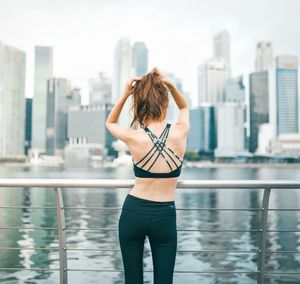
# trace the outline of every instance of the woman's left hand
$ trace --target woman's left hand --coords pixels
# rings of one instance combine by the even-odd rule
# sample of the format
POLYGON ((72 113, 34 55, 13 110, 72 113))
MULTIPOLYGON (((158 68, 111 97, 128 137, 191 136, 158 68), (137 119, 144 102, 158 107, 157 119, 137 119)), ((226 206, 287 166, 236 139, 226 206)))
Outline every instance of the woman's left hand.
POLYGON ((136 83, 136 82, 141 80, 141 77, 138 77, 136 76, 132 78, 126 82, 126 86, 124 92, 124 96, 129 97, 132 93, 133 88, 136 83))

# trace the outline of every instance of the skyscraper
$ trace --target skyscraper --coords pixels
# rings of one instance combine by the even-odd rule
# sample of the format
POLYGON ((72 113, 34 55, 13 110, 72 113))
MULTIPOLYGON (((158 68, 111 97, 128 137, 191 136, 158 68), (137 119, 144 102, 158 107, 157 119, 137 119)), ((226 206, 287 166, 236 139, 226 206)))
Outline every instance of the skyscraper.
POLYGON ((198 90, 199 104, 204 103, 209 103, 215 106, 219 102, 224 101, 224 87, 226 82, 229 78, 230 75, 229 70, 229 66, 227 62, 226 62, 224 58, 212 58, 203 62, 198 68, 198 90))
POLYGON ((0 157, 14 157, 24 155, 25 135, 25 73, 26 55, 22 50, 6 45, 0 41, 0 157))
POLYGON ((250 132, 249 151, 253 153, 257 150, 258 146, 259 134, 260 125, 264 124, 269 122, 269 80, 268 71, 261 71, 259 72, 255 72, 250 74, 249 79, 249 85, 250 107, 250 132))
POLYGON ((34 92, 32 110, 32 148, 42 153, 45 153, 46 147, 46 130, 47 96, 47 80, 51 78, 53 74, 53 47, 41 46, 35 46, 35 51, 34 92))
POLYGON ((226 82, 224 90, 224 101, 218 103, 217 108, 217 148, 215 152, 216 155, 234 155, 245 150, 246 136, 245 94, 245 89, 242 76, 238 76, 238 77, 230 79, 226 82))
POLYGON ((224 100, 222 101, 231 101, 236 102, 243 107, 245 103, 245 87, 243 81, 243 76, 236 76, 238 77, 228 79, 225 84, 224 89, 224 100))
POLYGON ((126 85, 127 80, 131 77, 133 73, 132 62, 132 50, 129 39, 126 37, 122 37, 118 42, 115 49, 114 56, 114 72, 113 85, 112 102, 115 103, 120 96, 126 85))
POLYGON ((67 79, 61 78, 53 78, 48 80, 47 95, 46 127, 46 154, 51 155, 63 155, 63 151, 66 144, 67 136, 67 126, 68 104, 68 97, 70 94, 71 88, 70 83, 67 79))
POLYGON ((31 143, 32 127, 31 122, 32 124, 32 98, 26 98, 26 104, 25 123, 25 155, 29 154, 28 153, 28 151, 31 147, 31 143))
MULTIPOLYGON (((122 37, 119 41, 115 49, 114 66, 113 92, 112 93, 112 103, 114 104, 121 95, 125 88, 128 80, 132 77, 133 73, 132 60, 132 50, 129 39, 126 37, 122 37)), ((118 123, 124 126, 129 127, 132 118, 130 117, 129 112, 130 107, 132 98, 130 96, 125 103, 122 111, 119 118, 118 123)))
POLYGON ((296 56, 281 55, 276 57, 276 112, 277 116, 276 135, 291 133, 295 133, 299 132, 299 112, 298 89, 298 60, 296 56))
POLYGON ((255 66, 256 71, 265 71, 269 69, 272 65, 273 57, 273 50, 272 43, 270 42, 266 42, 262 41, 262 42, 257 43, 256 49, 256 53, 255 66))
POLYGON ((216 140, 215 142, 216 137, 215 118, 214 112, 215 108, 209 103, 204 103, 199 106, 190 110, 191 131, 188 137, 187 144, 187 149, 192 150, 199 152, 199 151, 208 153, 212 153, 216 146, 216 140))
POLYGON ((142 76, 146 74, 148 70, 148 51, 144 42, 135 42, 132 48, 132 61, 133 71, 136 76, 142 76))
POLYGON ((224 156, 228 155, 231 156, 244 151, 245 139, 244 125, 243 121, 244 117, 244 109, 240 107, 237 103, 232 101, 233 102, 226 102, 222 103, 217 106, 217 148, 215 151, 216 156, 224 156))
POLYGON ((213 42, 214 50, 214 57, 220 58, 224 58, 229 65, 230 65, 230 37, 228 31, 224 30, 215 35, 214 38, 213 42))

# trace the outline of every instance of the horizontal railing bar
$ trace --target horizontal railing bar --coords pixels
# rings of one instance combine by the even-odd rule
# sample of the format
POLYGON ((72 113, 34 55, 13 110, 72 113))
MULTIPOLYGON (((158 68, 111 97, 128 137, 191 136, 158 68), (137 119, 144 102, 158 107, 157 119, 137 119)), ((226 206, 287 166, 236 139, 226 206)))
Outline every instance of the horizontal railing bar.
MULTIPOLYGON (((258 232, 261 230, 255 229, 251 230, 237 229, 177 229, 177 231, 189 231, 194 232, 192 231, 205 232, 258 232)), ((49 227, 50 228, 44 227, 0 227, 0 229, 10 230, 57 230, 57 228, 49 227)), ((101 231, 99 230, 108 231, 116 231, 119 229, 113 228, 66 228, 63 230, 68 231, 101 231)))
POLYGON ((10 268, 0 268, 0 271, 15 271, 24 270, 39 271, 59 271, 59 269, 57 268, 14 268, 8 267, 10 268))
MULTIPOLYGON (((192 253, 210 252, 219 253, 229 252, 230 253, 257 253, 260 251, 253 249, 255 250, 210 250, 206 249, 208 250, 177 250, 177 252, 192 253)), ((102 249, 80 248, 72 248, 68 247, 67 250, 72 251, 120 251, 120 249, 102 249)), ((295 250, 287 251, 268 251, 267 249, 266 253, 300 253, 300 251, 295 250)), ((143 250, 146 252, 151 252, 151 250, 143 250)))
POLYGON ((299 211, 300 209, 300 208, 289 208, 291 209, 285 208, 269 208, 268 211, 299 211))
MULTIPOLYGON (((232 273, 237 274, 235 273, 252 274, 257 274, 260 272, 248 271, 218 271, 220 270, 212 271, 194 271, 184 270, 178 271, 180 270, 174 270, 174 273, 194 273, 192 274, 201 273, 232 273)), ((0 268, 0 271, 18 271, 22 270, 35 271, 57 271, 60 269, 56 268, 13 268, 10 267, 6 268, 0 268)), ((124 272, 124 270, 120 269, 121 270, 115 269, 79 269, 71 268, 73 269, 68 268, 67 271, 88 272, 88 271, 93 272, 124 272)), ((271 275, 278 274, 285 275, 300 274, 300 272, 287 272, 281 271, 283 272, 265 272, 265 274, 271 275)), ((153 270, 144 270, 144 272, 153 272, 153 270)))
MULTIPOLYGON (((259 251, 257 250, 177 250, 177 252, 183 252, 187 253, 188 252, 192 253, 209 252, 226 252, 241 253, 239 252, 248 253, 256 253, 259 251)), ((0 250, 50 250, 59 250, 59 247, 51 248, 42 248, 22 247, 0 247, 0 250)), ((69 251, 91 251, 95 252, 104 251, 114 251, 116 252, 121 250, 119 249, 103 249, 83 248, 75 248, 69 247, 65 249, 69 251)), ((144 250, 144 252, 151 252, 151 250, 144 250)))
MULTIPOLYGON (((202 250, 177 250, 177 252, 182 253, 193 253, 210 252, 221 253, 225 252, 236 253, 258 253, 258 250, 252 249, 254 250, 213 250, 206 249, 202 250)), ((44 248, 40 247, 39 248, 27 247, 0 247, 0 251, 3 250, 46 250, 50 251, 54 250, 59 250, 59 247, 48 248, 44 248)), ((67 247, 69 248, 65 248, 69 251, 91 251, 95 252, 104 251, 114 251, 116 252, 121 250, 119 249, 101 249, 87 248, 83 248, 67 247)), ((266 253, 300 253, 300 251, 296 250, 292 250, 274 251, 266 250, 266 253)), ((146 252, 151 252, 151 250, 143 250, 146 252)))
MULTIPOLYGON (((226 252, 241 253, 239 252, 250 253, 256 253, 259 251, 257 250, 177 250, 177 252, 192 253, 197 252, 195 253, 208 252, 219 252, 221 253, 226 252)), ((101 249, 83 248, 74 248, 68 247, 67 250, 72 251, 120 251, 120 249, 101 249)), ((146 250, 145 248, 144 252, 151 252, 151 250, 146 250)))
MULTIPOLYGON (((263 209, 259 208, 176 208, 176 210, 195 210, 222 211, 227 211, 225 210, 232 211, 260 211, 263 209)), ((122 207, 63 207, 62 209, 82 210, 122 210, 122 207)), ((56 209, 56 207, 52 207, 34 206, 0 206, 0 209, 56 209)))
POLYGON ((284 271, 280 272, 281 271, 277 272, 273 272, 269 271, 271 272, 265 272, 265 276, 267 274, 271 275, 274 274, 300 274, 300 272, 282 272, 284 271))
MULTIPOLYGON (((200 210, 215 211, 262 211, 262 208, 178 208, 177 206, 176 210, 189 210, 187 211, 193 210, 197 210, 202 211, 200 210)), ((122 210, 122 207, 63 207, 63 209, 82 210, 122 210)), ((0 209, 56 209, 56 207, 42 206, 0 206, 0 209)), ((300 211, 300 208, 289 208, 291 209, 285 208, 271 208, 267 210, 270 211, 300 211)))
MULTIPOLYGON (((262 211, 262 208, 178 208, 177 206, 176 210, 188 210, 188 211, 192 210, 196 210, 203 211, 201 210, 214 211, 262 211)), ((122 210, 122 207, 63 207, 63 209, 82 210, 122 210)), ((56 207, 42 206, 0 206, 0 209, 56 209, 56 207)), ((291 209, 285 208, 271 208, 267 210, 270 211, 300 211, 300 208, 289 208, 291 209)))
MULTIPOLYGON (((195 232, 261 232, 261 229, 252 229, 248 230, 244 229, 177 229, 177 231, 183 231, 190 232, 188 231, 195 232)), ((0 229, 7 230, 57 230, 57 228, 53 227, 0 227, 0 229)), ((68 228, 68 227, 63 230, 68 231, 101 231, 99 230, 108 231, 116 231, 119 229, 113 228, 68 228)), ((287 229, 277 230, 271 229, 265 231, 270 232, 291 232, 300 233, 300 230, 291 230, 287 229)))
POLYGON ((57 228, 51 227, 0 227, 0 231, 1 229, 10 230, 57 230, 57 228))
MULTIPOLYGON (((237 229, 177 229, 177 231, 181 231, 202 232, 259 232, 260 230, 255 229, 251 230, 237 229)), ((66 228, 65 231, 97 231, 101 230, 108 231, 116 231, 119 229, 109 228, 66 228)))
MULTIPOLYGON (((259 208, 180 208, 176 207, 176 210, 204 210, 215 211, 213 210, 221 211, 225 210, 234 211, 260 211, 263 209, 259 208)), ((97 210, 121 210, 122 208, 123 207, 118 208, 104 207, 64 207, 64 209, 74 209, 74 210, 78 209, 97 210)))
MULTIPOLYGON (((0 187, 44 187, 77 188, 117 188, 130 188, 134 185, 135 181, 134 179, 120 179, 116 180, 112 179, 41 179, 28 178, 30 179, 2 178, 0 181, 0 187)), ((287 189, 289 188, 300 189, 300 181, 282 180, 208 180, 178 180, 176 188, 201 188, 205 189, 212 188, 243 188, 247 189, 252 188, 257 188, 261 189, 266 188, 273 188, 271 189, 282 188, 287 189)))
MULTIPOLYGON (((219 270, 213 271, 201 271, 183 270, 174 270, 174 273, 194 273, 192 274, 199 273, 241 273, 252 274, 256 274, 259 272, 249 271, 217 271, 219 270)), ((66 270, 71 271, 76 271, 80 272, 80 271, 99 272, 124 272, 124 270, 120 269, 121 270, 115 269, 83 269, 69 268, 66 270)), ((153 270, 142 270, 145 272, 153 272, 153 270)))
POLYGON ((300 251, 294 250, 289 250, 283 251, 285 250, 281 251, 272 251, 268 250, 270 251, 266 250, 266 253, 300 253, 300 251))
POLYGON ((49 248, 40 248, 24 247, 0 247, 0 251, 3 250, 49 250, 47 251, 55 250, 59 250, 59 247, 49 248))
POLYGON ((284 229, 277 230, 273 229, 265 230, 268 232, 293 232, 297 233, 300 232, 300 230, 296 230, 284 229))
POLYGON ((56 207, 39 206, 38 206, 0 206, 0 209, 56 209, 56 207))

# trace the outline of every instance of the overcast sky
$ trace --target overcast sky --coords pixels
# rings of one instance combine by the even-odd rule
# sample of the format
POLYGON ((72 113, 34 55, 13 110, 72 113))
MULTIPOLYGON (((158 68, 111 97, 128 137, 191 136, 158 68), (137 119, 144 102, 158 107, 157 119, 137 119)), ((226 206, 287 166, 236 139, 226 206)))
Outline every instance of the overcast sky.
POLYGON ((144 41, 149 51, 149 69, 155 66, 172 73, 183 79, 183 89, 191 94, 193 104, 197 102, 196 94, 197 90, 197 67, 201 61, 212 56, 213 49, 212 40, 214 34, 224 29, 229 31, 231 38, 231 59, 233 76, 244 74, 244 80, 248 80, 248 74, 254 70, 255 48, 257 42, 263 40, 273 41, 275 55, 284 54, 300 55, 300 1, 296 0, 188 0, 154 0, 150 1, 138 0, 57 0, 46 1, 40 0, 0 0, 0 40, 6 44, 17 47, 25 51, 27 55, 27 66, 26 97, 33 97, 33 81, 34 45, 47 45, 54 46, 54 76, 70 79, 73 86, 81 87, 85 104, 88 91, 88 79, 97 76, 98 71, 104 71, 111 75, 113 71, 113 54, 117 41, 124 36, 128 36, 132 45, 136 41, 144 41))

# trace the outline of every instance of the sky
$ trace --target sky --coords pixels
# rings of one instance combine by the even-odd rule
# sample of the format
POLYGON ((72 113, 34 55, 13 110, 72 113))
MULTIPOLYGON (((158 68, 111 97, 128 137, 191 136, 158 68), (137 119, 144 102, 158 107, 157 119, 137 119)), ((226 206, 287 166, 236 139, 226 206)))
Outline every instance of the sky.
POLYGON ((16 47, 26 52, 26 97, 33 97, 34 49, 36 45, 54 46, 54 76, 66 78, 72 82, 72 86, 81 88, 83 97, 83 103, 88 103, 88 79, 97 77, 98 72, 105 72, 109 75, 113 76, 113 59, 114 49, 119 39, 124 36, 128 37, 132 45, 137 41, 144 41, 149 51, 149 70, 156 66, 160 69, 169 72, 182 79, 184 91, 189 93, 194 106, 197 102, 197 68, 202 61, 213 56, 213 36, 220 31, 225 29, 230 33, 231 43, 231 67, 233 76, 243 75, 246 87, 249 73, 254 71, 255 50, 257 42, 264 40, 272 42, 274 47, 274 55, 288 54, 300 56, 300 0, 195 0, 154 0, 150 1, 140 0, 47 0, 0 0, 0 40, 5 44, 16 47))

